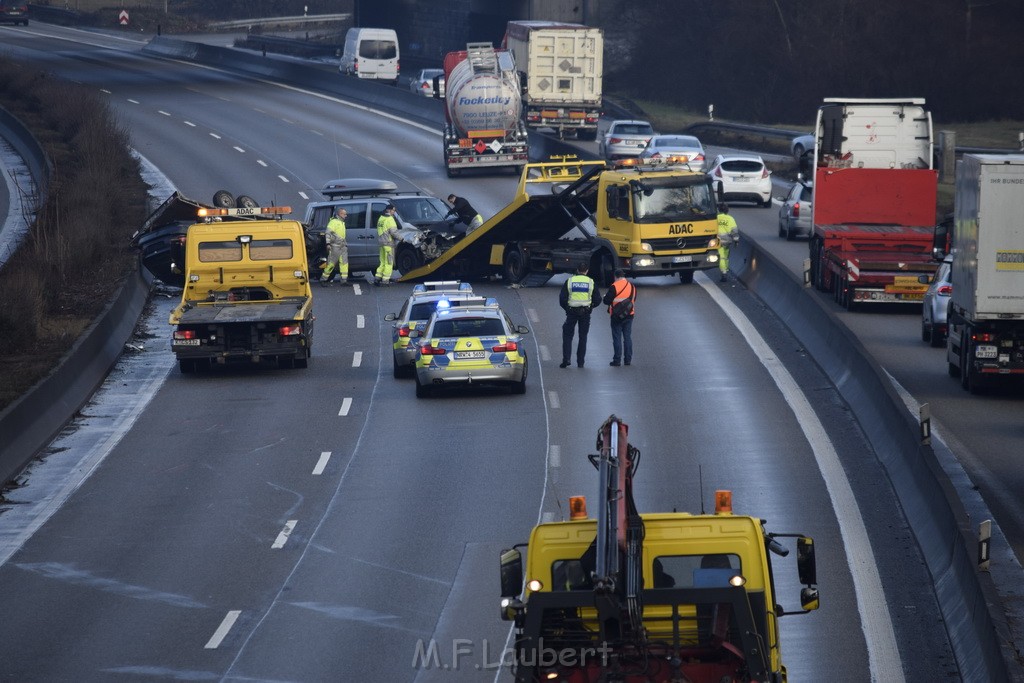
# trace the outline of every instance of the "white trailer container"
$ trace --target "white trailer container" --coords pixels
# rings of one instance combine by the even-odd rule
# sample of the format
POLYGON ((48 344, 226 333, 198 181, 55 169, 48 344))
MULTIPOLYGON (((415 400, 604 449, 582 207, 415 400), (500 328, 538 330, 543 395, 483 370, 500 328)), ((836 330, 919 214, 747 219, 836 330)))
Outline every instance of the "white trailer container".
POLYGON ((1024 375, 1024 155, 966 154, 957 166, 956 177, 953 244, 952 293, 950 300, 947 359, 950 375, 960 376, 963 387, 972 392, 1001 380, 1024 375))
POLYGON ((577 24, 543 21, 513 21, 508 23, 503 46, 513 53, 525 89, 524 112, 527 125, 534 128, 548 127, 557 129, 561 133, 574 132, 579 139, 592 140, 596 138, 602 103, 604 33, 599 29, 577 24))

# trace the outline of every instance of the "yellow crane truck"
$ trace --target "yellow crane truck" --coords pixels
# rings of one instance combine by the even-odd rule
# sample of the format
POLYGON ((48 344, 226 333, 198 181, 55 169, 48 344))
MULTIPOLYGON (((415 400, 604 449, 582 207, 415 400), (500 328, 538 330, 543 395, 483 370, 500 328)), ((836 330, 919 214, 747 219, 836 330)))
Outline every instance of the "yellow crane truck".
POLYGON ((613 270, 620 267, 629 276, 677 275, 683 283, 691 283, 696 270, 718 267, 717 199, 707 175, 691 168, 686 157, 622 160, 611 167, 602 161, 582 161, 570 157, 525 166, 513 201, 474 231, 444 246, 444 252, 425 264, 410 244, 396 246, 396 263, 414 266, 402 274, 403 281, 440 277, 465 280, 498 274, 522 286, 541 286, 556 273, 573 272, 584 262, 600 284, 611 284, 613 270))
POLYGON ((184 285, 181 302, 170 314, 169 323, 173 326, 172 349, 178 359, 181 371, 187 373, 203 368, 238 360, 254 363, 273 360, 280 366, 306 368, 310 357, 314 319, 303 228, 298 221, 280 219, 291 211, 289 207, 266 207, 224 208, 198 207, 198 221, 187 228, 184 244, 184 285))
POLYGON ((787 678, 781 655, 778 617, 818 609, 814 541, 803 534, 767 533, 760 518, 733 514, 731 491, 716 491, 714 514, 666 513, 637 513, 632 484, 641 453, 627 441, 628 426, 613 415, 600 428, 597 441, 598 454, 588 456, 599 472, 599 519, 587 517, 585 498, 570 499, 570 520, 537 525, 526 547, 525 575, 521 545, 501 552, 501 618, 515 622, 514 676, 517 683, 540 681, 646 683, 786 682, 787 678), (777 604, 770 553, 786 557, 790 552, 778 539, 793 538, 796 542, 796 568, 801 585, 800 610, 786 610, 777 604))

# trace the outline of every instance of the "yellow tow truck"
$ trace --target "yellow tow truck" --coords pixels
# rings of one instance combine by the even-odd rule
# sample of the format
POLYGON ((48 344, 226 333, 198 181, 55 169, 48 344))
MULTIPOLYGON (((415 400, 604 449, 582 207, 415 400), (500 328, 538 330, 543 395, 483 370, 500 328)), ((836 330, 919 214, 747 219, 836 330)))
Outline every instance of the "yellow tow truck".
POLYGON ((687 157, 623 160, 611 166, 602 161, 583 161, 565 156, 550 162, 528 164, 524 169, 513 201, 480 227, 447 246, 446 251, 425 264, 409 245, 397 245, 396 262, 417 266, 402 274, 403 281, 442 277, 467 280, 496 274, 522 286, 541 286, 557 272, 574 272, 579 264, 587 264, 591 274, 603 285, 611 284, 613 270, 620 268, 629 276, 677 275, 684 284, 692 281, 695 270, 718 267, 717 199, 710 180, 702 172, 690 168, 687 157))
POLYGON ((515 656, 512 665, 516 683, 539 681, 645 683, 785 682, 787 677, 781 654, 778 617, 806 613, 819 607, 813 539, 801 534, 765 532, 763 519, 733 514, 731 491, 716 491, 714 514, 666 513, 638 513, 633 497, 632 481, 641 453, 627 441, 628 427, 614 414, 599 428, 596 454, 588 456, 599 472, 599 519, 588 518, 583 497, 570 498, 570 520, 537 525, 526 547, 525 575, 521 545, 501 552, 501 617, 515 623, 515 656), (785 557, 790 552, 778 539, 793 538, 796 542, 796 567, 801 588, 799 610, 787 610, 777 604, 770 552, 785 557))
POLYGON ((288 207, 266 207, 226 208, 198 207, 197 222, 187 228, 184 244, 184 285, 181 302, 170 314, 169 323, 173 326, 172 347, 182 372, 193 372, 199 369, 238 360, 256 363, 274 359, 281 367, 306 367, 310 356, 314 322, 303 227, 298 221, 281 219, 292 210, 288 207))

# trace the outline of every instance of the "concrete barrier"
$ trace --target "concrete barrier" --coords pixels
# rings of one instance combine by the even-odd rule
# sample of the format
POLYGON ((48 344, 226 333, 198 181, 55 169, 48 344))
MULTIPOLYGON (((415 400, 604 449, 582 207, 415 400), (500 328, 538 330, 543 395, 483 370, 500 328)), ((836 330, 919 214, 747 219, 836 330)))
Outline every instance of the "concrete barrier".
POLYGON ((120 291, 62 360, 57 368, 22 397, 0 412, 0 431, 4 436, 3 448, 0 452, 0 482, 8 482, 64 427, 103 381, 121 354, 124 344, 131 336, 147 301, 151 283, 138 268, 126 281, 120 291))
POLYGON ((933 578, 936 595, 964 681, 1023 681, 1024 673, 1000 599, 990 576, 975 569, 975 539, 962 503, 931 448, 920 444, 919 425, 906 409, 887 376, 855 336, 818 296, 810 295, 796 276, 747 236, 731 254, 730 263, 738 278, 779 316, 833 382, 859 422, 888 475, 933 578))

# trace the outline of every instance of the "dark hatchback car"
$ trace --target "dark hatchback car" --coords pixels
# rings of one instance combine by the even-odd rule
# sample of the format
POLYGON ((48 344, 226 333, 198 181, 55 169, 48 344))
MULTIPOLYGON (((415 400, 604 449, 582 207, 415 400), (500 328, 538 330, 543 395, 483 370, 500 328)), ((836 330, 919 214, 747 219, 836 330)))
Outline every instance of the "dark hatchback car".
POLYGON ((15 25, 20 24, 27 26, 29 23, 29 8, 27 3, 0 3, 0 23, 11 23, 15 25))

